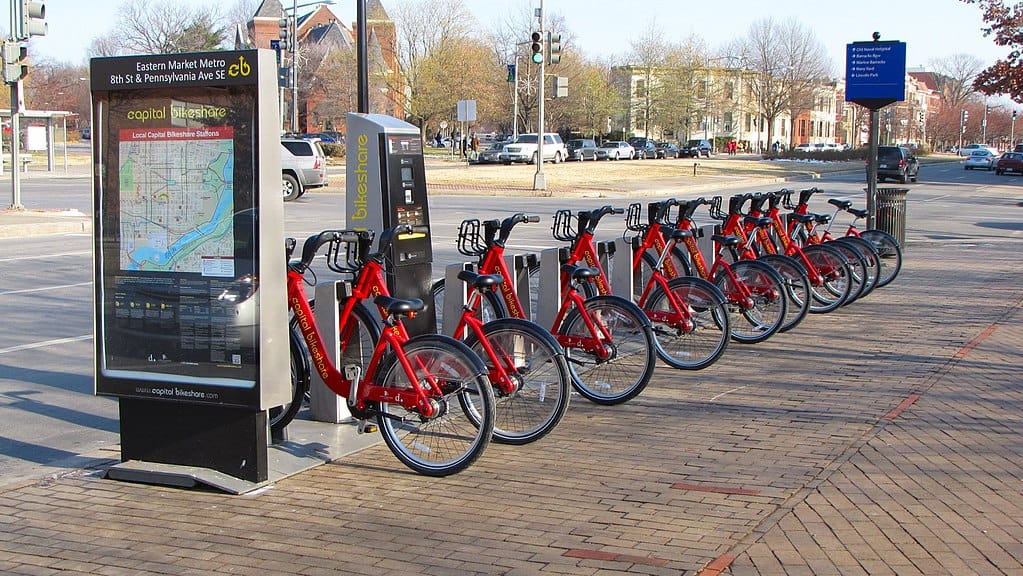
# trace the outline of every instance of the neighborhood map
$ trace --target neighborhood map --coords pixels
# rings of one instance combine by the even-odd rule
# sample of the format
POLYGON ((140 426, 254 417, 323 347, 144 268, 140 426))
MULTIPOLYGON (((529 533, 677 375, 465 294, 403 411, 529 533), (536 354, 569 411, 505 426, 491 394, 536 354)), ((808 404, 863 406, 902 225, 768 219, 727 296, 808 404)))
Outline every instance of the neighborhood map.
POLYGON ((122 270, 161 272, 199 273, 204 276, 229 277, 234 276, 234 160, 233 129, 229 127, 203 128, 158 128, 126 129, 120 130, 119 153, 120 224, 120 264, 122 270))

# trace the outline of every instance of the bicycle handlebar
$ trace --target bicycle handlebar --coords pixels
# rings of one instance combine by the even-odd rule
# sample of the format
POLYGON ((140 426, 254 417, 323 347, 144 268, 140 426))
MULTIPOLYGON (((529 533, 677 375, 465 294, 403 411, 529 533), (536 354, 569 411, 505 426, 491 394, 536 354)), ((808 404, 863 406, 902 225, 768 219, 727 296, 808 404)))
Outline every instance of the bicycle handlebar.
POLYGON ((372 234, 364 231, 346 230, 325 230, 307 238, 303 244, 301 260, 295 264, 299 271, 303 271, 309 267, 321 247, 334 242, 357 243, 363 235, 367 235, 372 240, 372 234))

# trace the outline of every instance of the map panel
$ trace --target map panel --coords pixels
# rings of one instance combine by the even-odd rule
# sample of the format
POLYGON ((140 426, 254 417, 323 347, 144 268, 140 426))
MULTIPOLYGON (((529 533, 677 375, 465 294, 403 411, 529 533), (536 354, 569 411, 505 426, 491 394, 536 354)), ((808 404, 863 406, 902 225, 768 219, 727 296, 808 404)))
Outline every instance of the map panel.
POLYGON ((206 127, 202 128, 157 128, 121 129, 119 136, 120 239, 120 266, 122 270, 195 273, 212 277, 234 277, 234 131, 232 127, 206 127))

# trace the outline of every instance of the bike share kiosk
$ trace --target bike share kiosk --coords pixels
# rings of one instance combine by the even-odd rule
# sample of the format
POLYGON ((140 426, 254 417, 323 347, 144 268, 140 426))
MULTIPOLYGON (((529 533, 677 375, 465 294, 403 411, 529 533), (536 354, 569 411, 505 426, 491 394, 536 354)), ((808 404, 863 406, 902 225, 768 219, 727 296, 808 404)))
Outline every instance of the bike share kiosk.
MULTIPOLYGON (((426 302, 426 308, 414 318, 403 319, 403 323, 412 335, 436 332, 436 316, 430 289, 432 281, 432 236, 428 229, 430 222, 421 132, 416 126, 390 116, 378 114, 349 113, 347 117, 346 188, 346 228, 373 231, 378 239, 382 231, 401 224, 409 224, 420 228, 416 232, 396 236, 386 260, 388 288, 394 297, 405 299, 417 298, 426 302)), ((349 416, 343 399, 339 399, 316 377, 311 388, 312 417, 319 421, 338 422, 349 416)), ((344 295, 344 283, 330 283, 317 287, 317 302, 332 301, 344 295)), ((315 310, 318 325, 322 327, 337 326, 337 306, 317 306, 315 310)), ((337 356, 337 342, 327 342, 337 356)), ((333 338, 337 330, 323 329, 333 338)))
POLYGON ((268 479, 268 436, 266 410, 290 401, 286 296, 276 63, 270 50, 250 50, 92 59, 95 288, 95 393, 119 398, 122 463, 107 472, 111 478, 186 486, 202 482, 236 493, 268 479))

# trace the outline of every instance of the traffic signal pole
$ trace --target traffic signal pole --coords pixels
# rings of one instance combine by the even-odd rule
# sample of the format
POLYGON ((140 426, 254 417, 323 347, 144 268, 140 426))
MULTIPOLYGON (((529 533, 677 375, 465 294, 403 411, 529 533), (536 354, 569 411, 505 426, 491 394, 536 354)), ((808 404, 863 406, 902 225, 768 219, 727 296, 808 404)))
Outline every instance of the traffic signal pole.
POLYGON ((10 37, 3 44, 3 70, 4 80, 10 85, 11 101, 11 198, 11 209, 22 210, 19 165, 20 139, 20 116, 23 106, 23 88, 22 79, 27 72, 27 66, 24 61, 26 52, 21 43, 33 36, 46 35, 47 27, 45 20, 45 7, 43 1, 25 0, 10 0, 10 37))
MULTIPOLYGON (((545 93, 545 62, 546 58, 541 57, 539 65, 538 98, 538 116, 537 157, 537 169, 534 178, 533 190, 546 190, 547 188, 545 176, 543 172, 544 158, 544 154, 543 150, 544 146, 545 126, 544 120, 545 109, 544 105, 545 93)), ((542 43, 546 43, 546 39, 544 35, 544 0, 540 0, 539 9, 538 8, 540 41, 542 43)))

